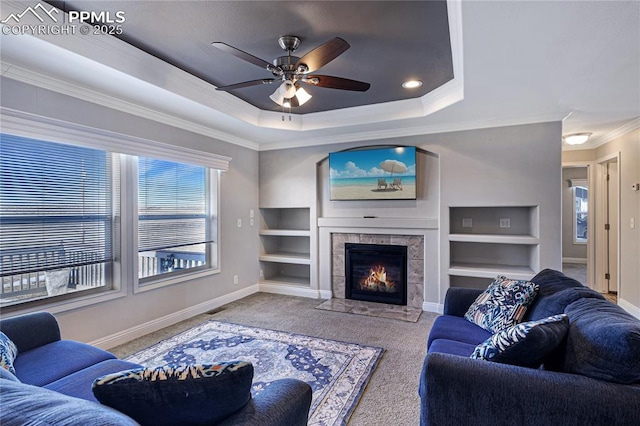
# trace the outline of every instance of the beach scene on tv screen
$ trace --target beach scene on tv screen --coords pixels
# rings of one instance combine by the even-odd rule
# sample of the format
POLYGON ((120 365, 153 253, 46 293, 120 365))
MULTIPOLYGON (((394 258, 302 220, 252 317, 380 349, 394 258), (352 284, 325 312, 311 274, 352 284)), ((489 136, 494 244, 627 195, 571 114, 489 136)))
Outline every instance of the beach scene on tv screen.
POLYGON ((394 148, 357 150, 331 153, 329 158, 330 174, 330 200, 353 200, 416 199, 416 152, 415 147, 396 147, 394 148))

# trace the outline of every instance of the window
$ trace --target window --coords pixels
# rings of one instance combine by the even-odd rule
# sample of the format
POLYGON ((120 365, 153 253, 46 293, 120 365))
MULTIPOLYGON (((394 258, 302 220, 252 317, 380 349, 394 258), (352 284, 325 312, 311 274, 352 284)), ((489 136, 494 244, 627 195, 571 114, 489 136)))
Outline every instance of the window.
POLYGON ((2 280, 0 307, 68 293, 104 291, 111 288, 114 245, 114 218, 118 213, 113 202, 118 191, 114 173, 117 157, 105 151, 2 134, 0 139, 0 273, 2 280))
POLYGON ((587 181, 583 179, 578 180, 574 178, 571 182, 573 194, 574 216, 573 214, 574 242, 576 244, 587 244, 588 217, 588 190, 587 181))
POLYGON ((204 167, 142 157, 138 161, 138 275, 141 286, 160 276, 165 277, 208 268, 217 268, 216 243, 215 207, 217 181, 211 171, 204 167))
POLYGON ((16 310, 28 303, 44 304, 59 311, 130 294, 125 286, 135 291, 169 285, 218 272, 219 264, 217 207, 220 173, 227 169, 230 158, 171 145, 52 120, 0 111, 4 128, 17 134, 0 134, 0 276, 1 280, 0 307, 14 306, 16 310), (49 135, 59 143, 44 140, 49 135))

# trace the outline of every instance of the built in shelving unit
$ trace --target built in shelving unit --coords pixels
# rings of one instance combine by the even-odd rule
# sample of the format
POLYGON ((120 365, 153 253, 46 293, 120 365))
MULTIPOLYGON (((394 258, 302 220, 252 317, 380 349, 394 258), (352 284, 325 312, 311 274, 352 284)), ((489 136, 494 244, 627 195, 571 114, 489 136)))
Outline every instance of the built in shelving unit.
POLYGON ((471 287, 486 288, 489 282, 498 275, 505 275, 510 278, 519 279, 530 279, 539 268, 539 223, 537 206, 496 206, 492 207, 450 207, 450 230, 449 234, 450 254, 449 278, 451 287, 471 287))
POLYGON ((310 287, 311 251, 310 208, 261 208, 261 227, 259 232, 261 239, 261 252, 259 257, 261 272, 260 282, 264 284, 290 285, 310 287))

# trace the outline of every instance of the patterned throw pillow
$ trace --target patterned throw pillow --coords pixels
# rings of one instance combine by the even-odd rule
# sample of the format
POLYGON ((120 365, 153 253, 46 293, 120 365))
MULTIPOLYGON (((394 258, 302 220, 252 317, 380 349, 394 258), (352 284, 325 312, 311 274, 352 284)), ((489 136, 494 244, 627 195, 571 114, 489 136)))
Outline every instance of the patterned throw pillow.
POLYGON ((13 363, 18 353, 17 347, 4 333, 0 332, 0 367, 4 368, 13 374, 15 374, 15 369, 13 363))
POLYGON ((569 329, 569 323, 567 315, 559 314, 544 319, 518 324, 508 328, 494 335, 476 347, 470 358, 478 359, 533 368, 538 368, 552 351, 559 346, 569 329))
POLYGON ((539 287, 535 284, 528 281, 509 279, 503 276, 498 276, 479 297, 475 301, 469 308, 465 315, 465 318, 488 331, 495 333, 512 326, 521 321, 525 313, 527 308, 534 300, 539 287))
POLYGON ((240 361, 231 361, 215 364, 211 364, 132 369, 100 377, 93 382, 92 389, 95 396, 102 404, 112 407, 134 419, 141 424, 166 425, 190 425, 215 424, 242 408, 251 398, 250 390, 253 378, 253 367, 251 363, 240 361))

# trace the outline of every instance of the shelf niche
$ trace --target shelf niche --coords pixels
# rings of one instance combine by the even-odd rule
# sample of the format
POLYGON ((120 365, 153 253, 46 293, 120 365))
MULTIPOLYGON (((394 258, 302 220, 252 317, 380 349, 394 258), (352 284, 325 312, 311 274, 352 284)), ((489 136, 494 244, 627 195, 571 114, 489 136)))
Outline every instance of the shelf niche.
POLYGON ((537 206, 496 206, 494 207, 450 207, 450 232, 449 236, 450 252, 450 265, 449 270, 450 286, 455 287, 473 286, 478 287, 500 274, 515 279, 530 279, 539 268, 539 223, 537 206))
POLYGON ((261 250, 259 258, 261 273, 260 283, 292 285, 310 287, 311 248, 310 215, 310 208, 261 208, 261 227, 259 232, 261 240, 261 250))

